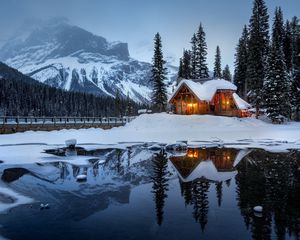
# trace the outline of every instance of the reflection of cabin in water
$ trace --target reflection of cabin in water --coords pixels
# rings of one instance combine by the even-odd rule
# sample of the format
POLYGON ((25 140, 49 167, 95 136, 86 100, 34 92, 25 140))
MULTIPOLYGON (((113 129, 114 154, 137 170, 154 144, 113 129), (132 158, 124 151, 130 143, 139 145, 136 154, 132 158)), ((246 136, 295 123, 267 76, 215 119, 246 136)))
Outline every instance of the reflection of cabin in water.
POLYGON ((210 114, 226 116, 246 117, 250 115, 248 109, 251 106, 236 94, 237 87, 230 82, 222 79, 188 80, 183 79, 173 93, 170 98, 169 103, 173 105, 175 113, 184 115, 199 114, 210 114))
POLYGON ((239 162, 248 152, 248 150, 240 150, 229 148, 188 148, 185 155, 173 156, 170 157, 170 160, 173 165, 178 173, 182 181, 187 182, 203 177, 209 180, 216 181, 224 181, 229 179, 236 175, 236 171, 235 167, 239 162))

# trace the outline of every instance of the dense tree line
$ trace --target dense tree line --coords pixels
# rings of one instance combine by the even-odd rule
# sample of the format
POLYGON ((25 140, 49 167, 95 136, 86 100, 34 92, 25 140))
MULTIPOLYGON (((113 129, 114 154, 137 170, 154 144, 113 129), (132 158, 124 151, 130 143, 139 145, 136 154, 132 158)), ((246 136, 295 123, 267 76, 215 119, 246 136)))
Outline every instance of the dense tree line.
MULTIPOLYGON (((202 24, 200 23, 197 33, 194 33, 191 39, 191 50, 183 50, 183 56, 180 58, 179 63, 178 78, 177 83, 179 83, 181 79, 204 79, 209 77, 209 73, 207 65, 207 50, 206 35, 203 28, 202 24)), ((228 64, 222 71, 221 66, 221 51, 219 46, 217 46, 216 50, 214 68, 213 76, 218 79, 223 78, 231 82, 232 78, 228 64)))
POLYGON ((137 113, 137 109, 141 106, 134 102, 128 97, 124 99, 122 98, 115 99, 110 97, 104 97, 78 92, 69 92, 42 84, 30 78, 3 64, 0 65, 2 78, 0 78, 0 115, 13 116, 92 116, 112 116, 133 115, 137 113))
POLYGON ((252 15, 250 19, 249 25, 244 27, 243 32, 236 49, 236 53, 234 81, 238 88, 238 93, 245 99, 252 103, 256 108, 257 116, 261 108, 265 109, 267 116, 271 119, 273 123, 280 123, 287 119, 300 120, 300 95, 299 91, 300 83, 300 62, 299 58, 300 50, 300 28, 299 21, 296 16, 290 21, 284 22, 283 14, 280 8, 276 8, 271 35, 271 40, 269 34, 269 17, 264 0, 254 0, 252 15))

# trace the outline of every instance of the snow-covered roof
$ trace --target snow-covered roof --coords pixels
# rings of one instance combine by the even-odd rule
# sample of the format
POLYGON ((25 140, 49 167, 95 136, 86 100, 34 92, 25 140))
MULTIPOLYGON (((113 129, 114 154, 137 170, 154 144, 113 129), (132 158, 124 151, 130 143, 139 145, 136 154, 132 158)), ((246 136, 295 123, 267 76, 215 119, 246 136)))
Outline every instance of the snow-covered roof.
POLYGON ((236 91, 237 87, 232 83, 226 80, 222 79, 215 79, 206 81, 202 83, 198 82, 195 82, 191 80, 183 79, 172 94, 169 99, 170 102, 174 96, 175 96, 182 85, 186 85, 195 95, 199 100, 207 101, 211 101, 214 95, 217 90, 231 90, 236 91))
POLYGON ((233 93, 233 98, 236 105, 238 109, 247 109, 251 107, 251 105, 238 96, 236 93, 233 93))

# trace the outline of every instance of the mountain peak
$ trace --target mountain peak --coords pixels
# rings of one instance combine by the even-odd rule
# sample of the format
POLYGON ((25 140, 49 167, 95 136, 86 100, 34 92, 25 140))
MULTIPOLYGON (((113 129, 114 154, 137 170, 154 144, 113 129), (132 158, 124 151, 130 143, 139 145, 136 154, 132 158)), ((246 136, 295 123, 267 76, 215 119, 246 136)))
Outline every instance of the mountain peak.
POLYGON ((30 54, 34 55, 35 60, 36 59, 38 51, 39 61, 44 61, 51 58, 60 57, 65 57, 82 50, 86 52, 100 54, 105 56, 114 57, 120 60, 128 61, 129 57, 128 44, 119 42, 113 43, 108 42, 104 37, 98 36, 79 27, 69 24, 67 19, 63 18, 56 18, 38 23, 33 19, 26 21, 26 26, 22 30, 22 34, 20 31, 1 48, 0 59, 3 61, 8 61, 9 59, 13 59, 23 53, 28 53, 28 49, 31 49, 30 54), (46 51, 41 51, 43 49, 46 51))

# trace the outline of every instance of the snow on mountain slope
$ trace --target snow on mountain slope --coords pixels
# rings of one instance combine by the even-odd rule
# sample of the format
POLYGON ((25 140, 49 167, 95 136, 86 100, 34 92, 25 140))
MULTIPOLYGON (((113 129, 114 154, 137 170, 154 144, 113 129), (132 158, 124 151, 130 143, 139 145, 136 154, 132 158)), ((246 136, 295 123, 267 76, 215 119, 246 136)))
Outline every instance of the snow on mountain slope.
MULTIPOLYGON (((150 77, 151 75, 151 64, 132 59, 129 54, 127 43, 115 42, 109 42, 104 38, 93 34, 81 28, 69 24, 60 19, 48 21, 34 26, 26 26, 23 32, 19 31, 16 36, 6 43, 0 51, 0 60, 39 81, 49 85, 67 90, 88 92, 100 95, 115 96, 118 91, 124 97, 129 94, 132 99, 138 102, 149 102, 151 95, 150 77)), ((171 92, 175 82, 177 71, 177 67, 169 66, 169 71, 167 83, 169 93, 171 92)))

